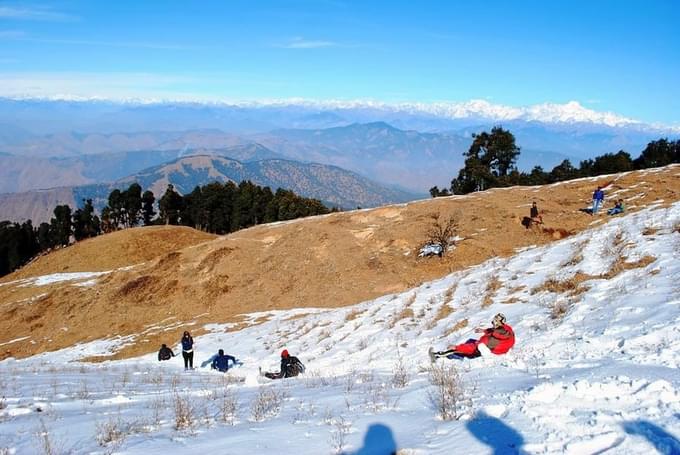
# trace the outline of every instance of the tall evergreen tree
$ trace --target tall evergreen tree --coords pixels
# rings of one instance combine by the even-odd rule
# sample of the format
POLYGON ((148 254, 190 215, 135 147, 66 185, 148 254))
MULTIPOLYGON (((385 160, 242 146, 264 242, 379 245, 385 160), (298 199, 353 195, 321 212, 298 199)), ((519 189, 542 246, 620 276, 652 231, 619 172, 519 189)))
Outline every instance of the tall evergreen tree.
POLYGON ((464 194, 474 191, 480 191, 495 186, 509 184, 508 174, 515 166, 516 160, 520 153, 520 148, 516 146, 514 135, 501 127, 493 127, 490 133, 484 132, 473 135, 473 142, 468 151, 464 154, 465 158, 464 168, 459 171, 459 176, 451 181, 451 192, 455 194, 464 194))
POLYGON ((634 162, 635 167, 639 169, 663 166, 673 163, 680 163, 680 140, 670 141, 666 138, 663 138, 656 141, 650 142, 634 162))
POLYGON ((169 184, 164 194, 159 201, 159 217, 164 224, 176 225, 179 224, 180 214, 182 207, 182 196, 174 190, 174 185, 169 184))
POLYGON ((156 214, 154 207, 155 197, 152 191, 146 190, 142 196, 142 215, 144 226, 148 226, 152 224, 152 220, 156 214))
POLYGON ((67 205, 57 205, 54 210, 54 216, 51 220, 51 230, 54 243, 56 245, 67 246, 70 242, 70 237, 72 233, 71 208, 67 205))
POLYGON ((131 184, 128 188, 122 195, 122 200, 125 217, 125 225, 128 227, 134 227, 138 225, 141 216, 142 206, 142 187, 136 182, 131 184))

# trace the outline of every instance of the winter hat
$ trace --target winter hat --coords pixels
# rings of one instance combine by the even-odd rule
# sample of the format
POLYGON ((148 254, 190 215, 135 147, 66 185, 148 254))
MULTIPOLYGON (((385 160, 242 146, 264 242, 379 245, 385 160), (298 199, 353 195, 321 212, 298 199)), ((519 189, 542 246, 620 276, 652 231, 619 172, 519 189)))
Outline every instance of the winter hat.
POLYGON ((289 354, 287 350, 285 348, 281 353, 281 357, 284 358, 288 358, 289 356, 289 354))
POLYGON ((492 322, 494 326, 500 326, 505 324, 506 322, 506 317, 501 313, 499 313, 495 315, 492 322))
POLYGON ((224 355, 224 353, 223 349, 219 349, 218 352, 219 355, 224 355))

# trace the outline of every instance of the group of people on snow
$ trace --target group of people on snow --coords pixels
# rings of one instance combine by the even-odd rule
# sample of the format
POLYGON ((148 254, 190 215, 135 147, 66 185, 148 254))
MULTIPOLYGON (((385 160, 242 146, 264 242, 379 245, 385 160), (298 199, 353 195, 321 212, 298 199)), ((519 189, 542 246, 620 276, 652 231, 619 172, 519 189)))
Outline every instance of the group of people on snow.
MULTIPOLYGON (((298 358, 289 354, 288 350, 284 349, 281 354, 281 366, 279 372, 266 372, 261 374, 271 379, 277 379, 297 376, 305 371, 305 367, 298 358)), ((231 367, 241 364, 235 357, 224 353, 224 349, 219 349, 217 354, 211 357, 203 366, 210 364, 211 368, 220 372, 226 373, 231 367)), ((193 370, 193 350, 194 342, 192 337, 188 331, 185 331, 181 339, 182 353, 185 370, 193 370)), ((165 344, 162 345, 158 353, 158 361, 165 361, 175 357, 175 353, 165 344)))
MULTIPOLYGON (((485 329, 478 328, 474 331, 484 334, 478 339, 470 339, 461 344, 448 346, 444 351, 434 351, 431 347, 429 353, 433 363, 437 358, 446 357, 450 359, 461 358, 475 358, 492 354, 499 355, 507 353, 515 344, 515 336, 512 328, 507 322, 506 318, 503 314, 499 313, 494 316, 491 327, 485 329)), ((280 370, 276 372, 264 372, 260 370, 260 374, 270 379, 278 379, 294 377, 305 372, 305 365, 295 356, 290 355, 286 348, 281 353, 280 370)), ((233 366, 241 363, 233 356, 225 354, 223 349, 219 349, 217 354, 204 364, 210 363, 212 369, 222 372, 226 372, 233 366)), ((185 331, 181 340, 183 358, 186 370, 193 369, 193 339, 189 333, 185 331)), ((158 361, 168 360, 175 356, 174 351, 163 343, 158 353, 158 361)))
MULTIPOLYGON (((602 207, 604 203, 605 195, 603 186, 598 186, 592 196, 592 206, 588 208, 583 208, 578 210, 588 213, 592 215, 596 215, 602 207)), ((522 223, 528 230, 532 225, 539 224, 543 224, 543 217, 537 206, 537 204, 534 200, 530 209, 530 216, 522 218, 522 223)), ((607 215, 617 215, 625 212, 625 207, 623 199, 618 199, 615 204, 615 206, 607 210, 607 215)))

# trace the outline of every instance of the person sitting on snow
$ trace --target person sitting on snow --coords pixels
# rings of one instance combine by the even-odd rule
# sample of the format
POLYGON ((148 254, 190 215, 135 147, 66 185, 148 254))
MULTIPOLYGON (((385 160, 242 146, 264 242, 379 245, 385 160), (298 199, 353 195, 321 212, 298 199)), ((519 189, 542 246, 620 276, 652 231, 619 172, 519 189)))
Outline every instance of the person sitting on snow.
POLYGON ((506 319, 503 314, 499 313, 494 316, 492 323, 492 327, 486 329, 476 328, 475 332, 484 334, 479 340, 471 339, 462 344, 447 347, 447 351, 431 352, 431 356, 433 360, 440 357, 457 356, 461 357, 474 358, 479 357, 482 353, 486 354, 490 352, 498 355, 507 353, 513 346, 515 342, 515 337, 512 328, 506 323, 506 319))
POLYGON ((616 203, 614 207, 608 210, 608 215, 615 215, 620 213, 624 213, 625 209, 624 203, 622 199, 619 199, 616 203))
POLYGON ((263 373, 267 378, 274 379, 293 377, 297 376, 305 371, 305 367, 304 366, 297 357, 289 355, 288 351, 284 349, 281 354, 281 361, 280 372, 276 373, 270 372, 263 373))
POLYGON ((232 366, 236 364, 236 358, 230 355, 225 355, 223 349, 219 349, 217 355, 213 358, 211 366, 212 369, 215 369, 221 372, 227 372, 229 368, 229 359, 232 363, 232 366))
POLYGON ((537 203, 534 201, 530 210, 530 218, 532 223, 539 224, 543 224, 543 223, 542 214, 541 216, 539 210, 537 207, 537 203))
POLYGON ((167 347, 167 345, 163 343, 158 353, 158 360, 161 361, 169 360, 170 358, 175 356, 175 355, 171 348, 167 347))

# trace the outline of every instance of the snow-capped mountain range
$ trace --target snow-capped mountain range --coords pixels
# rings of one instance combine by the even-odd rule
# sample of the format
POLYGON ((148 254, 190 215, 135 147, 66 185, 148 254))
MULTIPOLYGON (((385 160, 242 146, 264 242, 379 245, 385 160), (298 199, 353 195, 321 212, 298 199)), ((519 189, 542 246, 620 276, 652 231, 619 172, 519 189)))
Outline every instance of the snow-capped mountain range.
POLYGON ((19 102, 62 102, 85 103, 111 103, 129 107, 134 106, 203 106, 207 108, 238 109, 275 109, 331 111, 372 111, 390 115, 398 114, 407 115, 422 115, 451 120, 487 120, 500 122, 511 121, 537 122, 552 124, 589 124, 619 128, 632 128, 643 131, 655 131, 671 133, 680 133, 680 124, 668 125, 647 123, 611 112, 602 112, 590 109, 573 100, 563 104, 549 102, 519 107, 493 103, 482 99, 474 99, 466 101, 417 102, 391 103, 373 100, 316 100, 297 98, 250 101, 210 100, 138 98, 111 99, 100 97, 88 97, 69 95, 56 95, 49 97, 16 96, 4 98, 0 100, 19 102))

